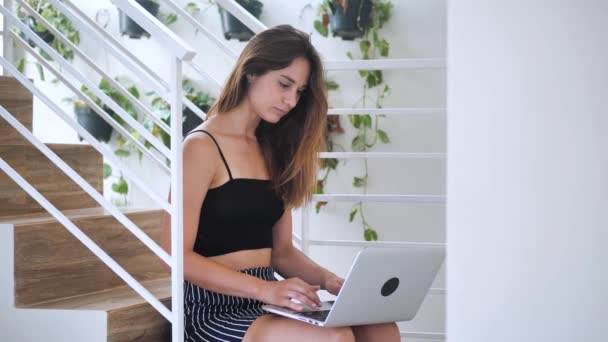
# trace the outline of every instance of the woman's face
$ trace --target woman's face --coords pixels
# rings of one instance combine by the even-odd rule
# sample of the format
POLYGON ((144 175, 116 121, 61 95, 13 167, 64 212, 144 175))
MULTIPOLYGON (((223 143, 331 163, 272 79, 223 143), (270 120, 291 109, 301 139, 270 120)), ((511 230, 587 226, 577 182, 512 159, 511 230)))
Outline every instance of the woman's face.
POLYGON ((289 66, 283 69, 269 71, 263 75, 253 76, 248 76, 249 82, 249 87, 247 96, 253 110, 261 119, 270 123, 276 123, 292 109, 296 106, 302 93, 308 85, 310 70, 309 62, 304 57, 296 57, 289 66))

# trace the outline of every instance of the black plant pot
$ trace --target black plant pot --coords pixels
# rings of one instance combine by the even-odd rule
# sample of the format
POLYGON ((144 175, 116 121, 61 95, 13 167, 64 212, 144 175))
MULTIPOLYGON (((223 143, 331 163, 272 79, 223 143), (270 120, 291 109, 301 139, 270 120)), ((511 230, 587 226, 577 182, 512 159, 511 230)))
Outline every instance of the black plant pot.
MULTIPOLYGON (((221 19, 224 36, 227 40, 233 39, 237 39, 240 41, 247 41, 255 34, 243 24, 235 17, 220 6, 218 6, 221 19)), ((263 8, 263 3, 257 0, 245 1, 247 0, 236 0, 247 11, 257 18, 260 16, 263 8)))
MULTIPOLYGON (((203 120, 196 114, 191 110, 187 107, 183 112, 183 124, 182 128, 183 132, 183 136, 185 137, 187 133, 188 133, 203 122, 203 120)), ((209 106, 203 106, 201 109, 205 112, 207 112, 209 108, 209 106)))
MULTIPOLYGON (((35 30, 36 22, 34 18, 28 16, 21 20, 25 24, 33 31, 45 42, 49 44, 55 39, 54 35, 49 31, 48 30, 38 31, 35 30)), ((26 35, 21 32, 19 36, 26 40, 31 47, 35 47, 36 45, 34 41, 26 37, 26 35)))
MULTIPOLYGON (((149 37, 151 35, 123 12, 119 9, 119 23, 121 35, 128 35, 130 38, 137 39, 141 38, 143 36, 149 37)), ((142 7, 155 17, 158 13, 159 9, 159 5, 157 2, 149 0, 136 0, 136 2, 142 6, 142 7)))
POLYGON ((335 12, 330 18, 330 25, 333 36, 338 36, 345 40, 353 40, 356 38, 362 37, 369 25, 372 6, 371 0, 349 0, 346 14, 342 6, 335 6, 335 12))
MULTIPOLYGON (((105 121, 95 112, 91 108, 75 105, 74 110, 76 114, 77 122, 88 132, 100 141, 105 142, 109 142, 112 132, 113 128, 105 121)), ((79 134, 79 140, 82 141, 83 139, 79 134)))

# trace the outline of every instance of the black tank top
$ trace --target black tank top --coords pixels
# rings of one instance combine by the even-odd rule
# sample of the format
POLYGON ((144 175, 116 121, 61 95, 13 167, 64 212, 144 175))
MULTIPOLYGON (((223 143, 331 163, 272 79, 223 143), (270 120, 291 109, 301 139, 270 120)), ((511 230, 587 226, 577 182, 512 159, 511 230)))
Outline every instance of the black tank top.
POLYGON ((202 130, 196 130, 189 133, 200 132, 206 133, 215 143, 229 175, 229 181, 217 187, 208 189, 200 211, 198 230, 193 250, 200 255, 210 257, 238 251, 273 247, 272 228, 284 213, 284 203, 273 189, 271 180, 240 178, 233 178, 229 167, 217 141, 209 132, 202 130))

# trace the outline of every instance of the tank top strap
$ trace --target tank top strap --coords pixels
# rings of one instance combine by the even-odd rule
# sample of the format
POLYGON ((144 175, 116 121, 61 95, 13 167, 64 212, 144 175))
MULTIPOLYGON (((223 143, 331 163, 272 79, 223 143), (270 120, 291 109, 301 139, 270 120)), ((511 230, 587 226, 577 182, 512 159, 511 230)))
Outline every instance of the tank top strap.
POLYGON ((225 166, 227 170, 230 180, 232 180, 233 179, 232 174, 227 162, 221 149, 217 141, 213 136, 212 134, 207 131, 201 129, 199 130, 193 130, 186 135, 190 135, 191 133, 198 132, 202 132, 207 134, 214 142, 217 148, 225 166))

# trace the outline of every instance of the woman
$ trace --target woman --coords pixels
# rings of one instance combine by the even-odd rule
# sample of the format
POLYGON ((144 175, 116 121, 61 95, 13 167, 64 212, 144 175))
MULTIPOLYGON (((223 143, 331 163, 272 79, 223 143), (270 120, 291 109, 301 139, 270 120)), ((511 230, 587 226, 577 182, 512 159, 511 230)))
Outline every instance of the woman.
MULTIPOLYGON (((291 298, 311 307, 319 306, 320 300, 316 293, 320 288, 337 295, 343 282, 341 278, 319 266, 293 247, 291 209, 310 199, 316 181, 317 155, 323 145, 327 101, 324 87, 321 61, 307 35, 287 25, 281 25, 257 34, 245 47, 234 68, 219 99, 209 111, 209 118, 189 134, 184 143, 184 261, 185 341, 378 341, 399 341, 399 331, 394 323, 352 327, 324 328, 263 312, 261 305, 266 303, 302 310, 291 298), (275 271, 286 279, 278 282, 274 276, 275 271)), ((164 222, 163 247, 170 252, 170 219, 167 215, 164 222)))

